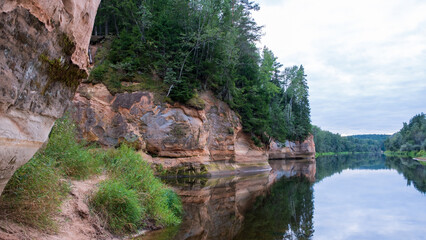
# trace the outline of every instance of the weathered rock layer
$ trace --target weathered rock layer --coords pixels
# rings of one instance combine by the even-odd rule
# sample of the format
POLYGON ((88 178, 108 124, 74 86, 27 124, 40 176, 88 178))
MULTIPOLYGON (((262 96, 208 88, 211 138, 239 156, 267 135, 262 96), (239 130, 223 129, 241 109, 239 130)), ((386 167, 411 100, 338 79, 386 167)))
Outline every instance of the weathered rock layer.
MULTIPOLYGON (((176 168, 191 174, 227 174, 242 171, 269 168, 268 161, 270 154, 269 149, 257 147, 247 134, 243 132, 240 120, 236 113, 231 110, 227 104, 219 100, 210 92, 204 92, 200 96, 205 103, 205 109, 199 110, 178 104, 171 105, 157 101, 153 93, 147 92, 120 93, 112 96, 104 85, 81 84, 74 99, 74 106, 71 114, 78 124, 80 137, 90 141, 95 141, 106 146, 116 146, 123 142, 131 144, 135 147, 152 155, 144 157, 149 161, 161 164, 167 168, 176 168)), ((280 146, 276 143, 271 144, 271 152, 274 157, 312 157, 315 152, 313 139, 311 136, 307 141, 300 143, 287 142, 285 146, 280 146)))
POLYGON ((36 0, 9 1, 0 1, 0 147, 0 194, 15 170, 28 161, 46 140, 55 120, 63 114, 73 96, 79 80, 84 76, 87 65, 87 51, 96 13, 100 0, 64 0, 60 1, 36 0))

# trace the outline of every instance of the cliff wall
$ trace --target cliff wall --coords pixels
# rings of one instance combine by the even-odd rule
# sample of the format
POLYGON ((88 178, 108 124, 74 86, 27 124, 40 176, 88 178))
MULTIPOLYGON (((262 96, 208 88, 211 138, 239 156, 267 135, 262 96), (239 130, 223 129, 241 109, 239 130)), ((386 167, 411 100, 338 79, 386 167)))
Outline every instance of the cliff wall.
POLYGON ((73 102, 72 117, 78 124, 79 136, 89 141, 97 142, 105 146, 114 147, 124 142, 149 154, 143 157, 154 164, 160 164, 168 169, 174 169, 180 174, 227 174, 269 168, 268 159, 272 158, 305 158, 314 157, 315 149, 312 136, 303 143, 288 142, 286 146, 280 146, 275 142, 271 144, 271 149, 256 147, 249 135, 243 132, 240 120, 236 113, 230 109, 227 104, 219 100, 210 92, 204 92, 200 96, 205 103, 205 108, 201 110, 187 107, 177 103, 173 105, 159 101, 153 93, 147 92, 120 93, 112 96, 103 84, 81 84, 78 89, 73 102))
POLYGON ((74 95, 75 90, 80 80, 86 76, 86 69, 88 60, 87 51, 96 13, 100 0, 64 0, 60 1, 38 0, 29 0, 11 1, 0 1, 0 147, 0 195, 15 170, 28 161, 47 139, 54 122, 57 118, 61 117, 74 95))

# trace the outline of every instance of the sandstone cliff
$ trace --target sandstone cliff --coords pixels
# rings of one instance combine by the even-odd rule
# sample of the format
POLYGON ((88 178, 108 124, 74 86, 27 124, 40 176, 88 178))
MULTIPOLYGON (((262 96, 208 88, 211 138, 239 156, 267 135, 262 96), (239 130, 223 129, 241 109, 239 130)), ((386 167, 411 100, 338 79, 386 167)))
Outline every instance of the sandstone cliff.
POLYGON ((173 168, 177 173, 194 174, 225 174, 269 168, 268 161, 271 155, 274 159, 280 157, 285 158, 312 157, 315 152, 313 137, 302 143, 287 142, 287 146, 280 146, 276 143, 271 144, 271 150, 255 146, 250 137, 242 131, 242 126, 239 118, 235 112, 231 110, 227 104, 219 100, 210 92, 204 92, 200 97, 205 103, 205 109, 199 110, 178 104, 172 105, 158 101, 153 93, 139 91, 131 93, 122 93, 112 96, 104 85, 81 84, 74 99, 74 106, 71 114, 78 124, 80 137, 90 141, 94 141, 106 146, 112 147, 125 142, 151 155, 145 155, 145 159, 154 163, 159 163, 168 169, 173 168))
POLYGON ((73 96, 79 81, 87 75, 85 70, 87 66, 88 59, 87 52, 94 21, 100 0, 64 0, 60 1, 38 0, 27 0, 11 1, 0 1, 0 147, 0 194, 15 170, 28 161, 47 139, 54 121, 63 114, 73 96))

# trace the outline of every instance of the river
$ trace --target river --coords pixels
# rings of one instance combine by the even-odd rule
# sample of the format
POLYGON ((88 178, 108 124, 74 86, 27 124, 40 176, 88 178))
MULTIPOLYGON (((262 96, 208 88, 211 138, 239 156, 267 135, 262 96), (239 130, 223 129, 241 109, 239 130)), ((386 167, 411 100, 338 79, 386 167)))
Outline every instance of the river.
POLYGON ((387 158, 381 155, 372 155, 358 154, 354 155, 320 157, 314 160, 278 160, 270 161, 272 170, 260 173, 218 178, 186 178, 168 179, 167 183, 173 187, 182 198, 185 213, 183 223, 179 226, 152 232, 139 238, 145 240, 185 239, 197 240, 206 239, 225 240, 229 239, 244 240, 309 239, 426 239, 426 167, 413 159, 387 158))

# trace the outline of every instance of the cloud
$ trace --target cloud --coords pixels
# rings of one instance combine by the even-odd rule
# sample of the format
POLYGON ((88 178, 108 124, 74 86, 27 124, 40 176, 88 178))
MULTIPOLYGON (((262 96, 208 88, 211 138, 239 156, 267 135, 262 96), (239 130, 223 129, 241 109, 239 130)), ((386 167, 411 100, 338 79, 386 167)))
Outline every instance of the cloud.
POLYGON ((280 62, 287 66, 303 64, 307 73, 310 90, 311 114, 313 123, 325 129, 344 134, 377 133, 392 133, 398 131, 403 123, 416 114, 426 110, 426 13, 426 2, 411 0, 363 0, 351 1, 329 0, 290 0, 272 1, 259 1, 261 8, 254 16, 259 25, 264 25, 265 36, 259 46, 267 45, 279 58, 280 62))

